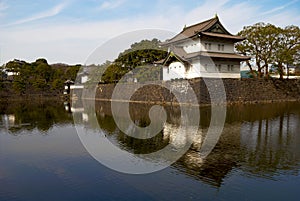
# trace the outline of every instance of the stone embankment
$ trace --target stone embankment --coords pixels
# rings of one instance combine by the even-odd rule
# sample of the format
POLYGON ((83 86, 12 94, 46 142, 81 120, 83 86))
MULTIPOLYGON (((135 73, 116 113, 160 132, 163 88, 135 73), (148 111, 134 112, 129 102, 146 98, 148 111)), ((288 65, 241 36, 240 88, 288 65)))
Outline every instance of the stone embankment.
POLYGON ((224 102, 228 104, 239 103, 277 102, 280 101, 300 101, 300 80, 298 79, 283 80, 275 79, 225 79, 201 79, 171 81, 165 82, 159 82, 156 84, 146 84, 137 83, 119 84, 121 88, 115 88, 116 84, 107 84, 99 85, 96 91, 96 99, 98 100, 111 101, 114 90, 116 94, 119 94, 117 99, 112 100, 115 101, 126 101, 146 103, 177 104, 179 97, 179 101, 189 104, 195 103, 192 95, 196 95, 198 104, 203 105, 214 103, 218 104, 224 102), (132 96, 127 97, 131 92, 132 96), (226 95, 226 101, 224 98, 226 95))

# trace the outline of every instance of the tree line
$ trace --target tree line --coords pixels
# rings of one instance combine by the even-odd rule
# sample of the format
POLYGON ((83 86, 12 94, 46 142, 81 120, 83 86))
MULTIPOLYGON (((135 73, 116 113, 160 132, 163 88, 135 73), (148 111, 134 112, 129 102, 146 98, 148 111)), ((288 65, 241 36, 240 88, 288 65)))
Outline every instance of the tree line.
POLYGON ((245 38, 245 40, 237 44, 235 48, 241 54, 252 57, 252 61, 247 61, 247 64, 252 74, 258 77, 268 77, 270 72, 269 69, 271 65, 275 66, 276 70, 282 80, 284 73, 284 65, 300 65, 300 31, 299 27, 291 25, 284 28, 278 27, 274 25, 270 24, 262 23, 256 23, 255 25, 245 27, 237 34, 245 38))
POLYGON ((34 62, 30 63, 16 59, 7 63, 2 67, 1 74, 0 86, 3 92, 5 90, 8 92, 18 94, 50 93, 55 94, 61 93, 64 88, 64 82, 69 79, 70 80, 75 80, 81 65, 77 65, 71 66, 64 64, 57 64, 49 65, 46 59, 40 58, 34 62))
POLYGON ((124 79, 124 75, 131 71, 133 74, 125 76, 125 78, 132 79, 137 79, 141 82, 142 81, 148 81, 155 80, 159 79, 160 71, 160 66, 155 66, 152 64, 156 61, 164 59, 167 55, 167 51, 160 46, 161 41, 155 38, 151 40, 144 40, 135 43, 131 45, 129 49, 126 50, 119 54, 118 58, 113 62, 107 62, 104 64, 107 68, 102 77, 101 82, 105 83, 109 83, 118 82, 122 78, 124 79))

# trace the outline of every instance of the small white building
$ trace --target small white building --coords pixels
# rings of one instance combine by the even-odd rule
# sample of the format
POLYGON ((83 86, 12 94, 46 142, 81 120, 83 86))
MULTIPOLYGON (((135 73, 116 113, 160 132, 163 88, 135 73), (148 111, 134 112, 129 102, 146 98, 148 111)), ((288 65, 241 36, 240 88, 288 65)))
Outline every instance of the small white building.
POLYGON ((169 54, 165 59, 156 63, 163 65, 162 74, 162 79, 164 80, 181 79, 179 78, 190 79, 200 77, 208 77, 215 78, 213 77, 226 78, 240 78, 240 62, 251 59, 249 57, 243 56, 235 53, 234 48, 234 43, 244 40, 244 38, 230 34, 224 27, 219 20, 218 16, 203 22, 184 28, 181 32, 171 39, 165 41, 161 45, 168 48, 169 54))

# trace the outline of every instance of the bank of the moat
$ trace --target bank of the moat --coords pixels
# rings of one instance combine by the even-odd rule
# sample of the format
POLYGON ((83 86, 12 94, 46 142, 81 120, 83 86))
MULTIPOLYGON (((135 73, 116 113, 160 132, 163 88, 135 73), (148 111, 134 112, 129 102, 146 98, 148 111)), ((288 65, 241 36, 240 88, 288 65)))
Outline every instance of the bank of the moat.
MULTIPOLYGON (((176 105, 178 102, 175 95, 183 97, 179 102, 190 103, 195 103, 192 99, 191 95, 196 94, 198 105, 205 105, 213 103, 222 103, 222 97, 226 96, 226 103, 229 104, 241 103, 239 104, 252 103, 291 101, 300 101, 300 79, 287 79, 283 80, 275 79, 217 79, 207 78, 205 79, 199 78, 197 79, 169 81, 159 81, 155 84, 145 83, 118 83, 123 88, 116 90, 116 84, 101 84, 97 86, 96 95, 93 89, 91 91, 85 90, 85 94, 83 95, 83 99, 94 99, 102 101, 127 101, 139 103, 174 104, 176 105), (119 94, 117 99, 112 97, 113 92, 119 94), (128 93, 132 93, 132 97, 128 97, 128 93), (213 101, 211 100, 211 96, 215 97, 213 101)), ((66 98, 61 91, 53 92, 44 91, 27 94, 14 94, 8 87, 4 90, 0 90, 0 99, 62 99, 66 98)), ((70 92, 72 96, 80 99, 82 90, 70 92)))
MULTIPOLYGON (((146 103, 176 104, 177 102, 173 92, 176 90, 181 91, 186 103, 190 103, 192 99, 188 90, 192 90, 197 97, 199 106, 200 105, 212 104, 211 97, 215 97, 213 102, 219 103, 218 101, 223 102, 222 98, 226 93, 226 103, 232 104, 235 103, 254 103, 267 102, 290 101, 300 101, 300 80, 298 79, 283 80, 275 79, 205 79, 199 78, 201 79, 194 79, 186 81, 178 80, 179 81, 160 82, 157 84, 146 84, 136 83, 120 84, 123 88, 118 91, 115 90, 116 84, 102 84, 97 87, 96 94, 96 100, 113 101, 126 101, 146 103), (124 96, 119 96, 118 100, 114 100, 112 96, 114 89, 115 93, 124 94, 124 96), (126 97, 129 92, 134 93, 130 98, 126 97), (187 81, 190 88, 187 87, 187 81)), ((95 98, 94 93, 87 90, 84 96, 86 98, 95 98)))

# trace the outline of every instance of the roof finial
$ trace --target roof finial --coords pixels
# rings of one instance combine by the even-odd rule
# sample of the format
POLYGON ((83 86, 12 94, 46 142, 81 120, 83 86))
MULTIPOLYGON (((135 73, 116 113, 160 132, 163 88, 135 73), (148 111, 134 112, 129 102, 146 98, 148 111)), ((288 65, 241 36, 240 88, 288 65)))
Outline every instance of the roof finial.
POLYGON ((185 23, 183 30, 185 30, 187 26, 186 25, 185 23))
POLYGON ((215 14, 215 18, 218 18, 217 11, 215 14))

